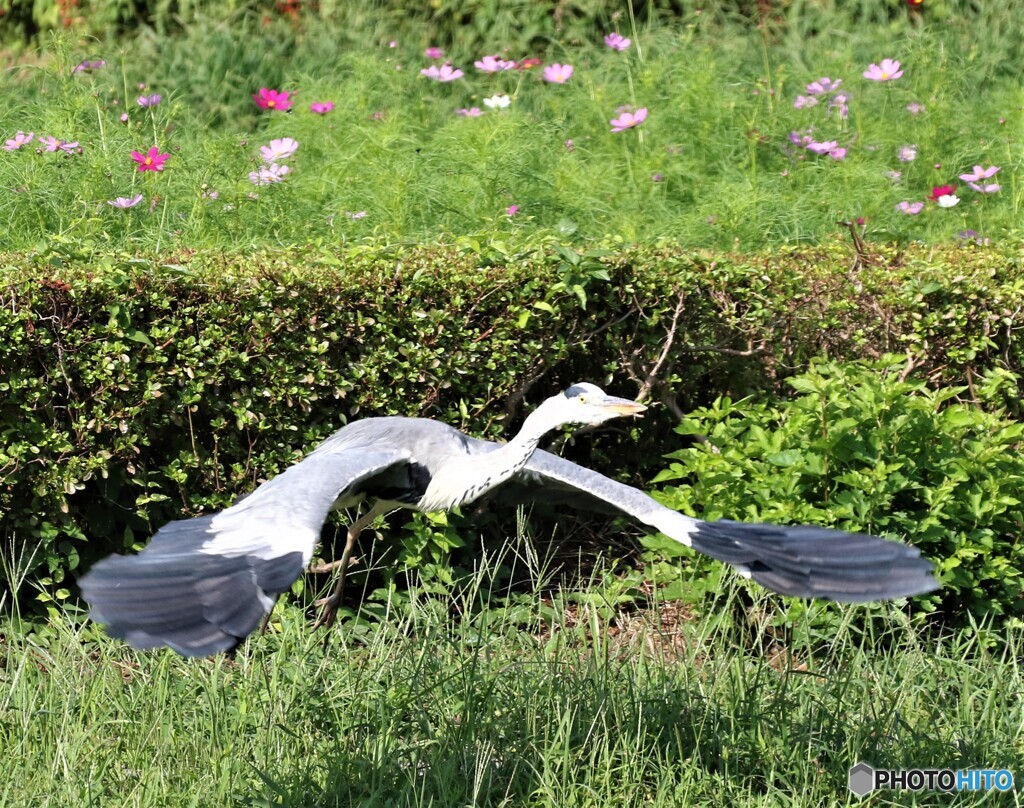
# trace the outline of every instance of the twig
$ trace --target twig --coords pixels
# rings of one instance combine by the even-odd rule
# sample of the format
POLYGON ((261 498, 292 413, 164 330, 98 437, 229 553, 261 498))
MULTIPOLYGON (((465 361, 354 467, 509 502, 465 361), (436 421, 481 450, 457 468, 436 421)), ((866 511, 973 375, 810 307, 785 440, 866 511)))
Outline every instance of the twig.
POLYGON ((659 373, 668 357, 675 340, 679 318, 683 310, 685 299, 685 292, 680 292, 667 335, 660 354, 654 365, 646 376, 636 397, 636 402, 643 402, 650 394, 651 390, 656 382, 659 373))

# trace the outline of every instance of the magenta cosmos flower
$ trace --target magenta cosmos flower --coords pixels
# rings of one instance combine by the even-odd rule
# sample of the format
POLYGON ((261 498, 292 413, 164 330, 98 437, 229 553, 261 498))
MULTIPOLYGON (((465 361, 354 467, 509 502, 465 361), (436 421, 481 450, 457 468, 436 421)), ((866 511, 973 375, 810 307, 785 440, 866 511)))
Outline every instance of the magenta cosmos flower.
POLYGON ((621 132, 637 126, 645 120, 648 114, 647 108, 639 108, 635 112, 631 113, 627 111, 622 113, 618 118, 614 118, 609 121, 612 126, 611 133, 621 132))
POLYGON ((437 60, 444 58, 444 52, 442 48, 436 46, 426 47, 424 54, 425 54, 426 58, 437 60))
POLYGON ((904 73, 900 68, 900 62, 892 59, 883 59, 880 64, 871 64, 867 70, 863 73, 864 78, 874 81, 884 82, 894 80, 900 78, 904 73))
POLYGON ((121 209, 126 209, 131 208, 139 204, 143 198, 142 193, 131 197, 118 197, 113 200, 107 201, 107 204, 113 207, 121 209))
POLYGON ((975 165, 973 173, 966 173, 959 175, 960 179, 965 181, 974 191, 985 193, 993 193, 998 192, 1001 188, 1000 184, 991 183, 981 184, 981 181, 992 177, 1001 169, 996 166, 991 166, 987 168, 983 168, 979 165, 975 165))
POLYGON ((449 63, 439 66, 433 65, 420 71, 422 75, 430 79, 441 82, 448 82, 456 80, 463 77, 464 73, 461 69, 455 68, 449 63))
POLYGON ((574 70, 573 66, 554 63, 544 68, 543 75, 544 80, 550 83, 564 84, 572 77, 574 70))
POLYGON ((137 100, 137 104, 141 107, 145 108, 158 106, 162 101, 162 95, 158 94, 154 94, 147 96, 140 96, 137 100))
POLYGON ((288 91, 279 91, 263 87, 255 94, 252 97, 257 106, 263 109, 282 111, 288 111, 292 106, 293 102, 288 91))
POLYGON ((323 102, 312 102, 310 105, 310 110, 314 113, 322 115, 331 112, 335 107, 334 103, 330 101, 323 102))
POLYGON ((9 151, 18 150, 32 141, 35 136, 33 132, 26 133, 22 131, 18 131, 14 138, 6 140, 4 148, 9 151))
POLYGON ((165 162, 170 158, 169 152, 161 154, 156 146, 153 146, 144 154, 137 151, 131 151, 131 158, 137 163, 139 171, 163 171, 165 162))
POLYGON ((616 32, 605 35, 604 40, 605 44, 610 48, 617 51, 625 51, 631 46, 631 40, 616 32))
POLYGON ((98 59, 96 60, 85 60, 81 62, 72 69, 72 74, 85 73, 100 69, 106 66, 106 60, 98 59))

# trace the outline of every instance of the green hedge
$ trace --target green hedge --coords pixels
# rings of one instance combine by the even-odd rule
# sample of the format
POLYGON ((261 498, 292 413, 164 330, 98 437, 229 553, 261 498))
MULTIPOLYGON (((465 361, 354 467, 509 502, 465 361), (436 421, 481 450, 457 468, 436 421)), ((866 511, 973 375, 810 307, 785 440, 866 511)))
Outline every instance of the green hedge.
POLYGON ((602 434, 593 464, 612 451, 624 477, 643 484, 665 466, 660 457, 681 445, 672 431, 682 413, 721 396, 782 395, 785 380, 820 355, 843 361, 895 352, 912 357, 914 377, 936 385, 971 386, 996 367, 1020 373, 1023 353, 1014 333, 1024 301, 1019 257, 979 247, 884 252, 855 267, 845 246, 778 251, 752 257, 683 253, 671 247, 634 248, 611 243, 586 253, 549 243, 509 247, 466 240, 449 247, 359 247, 340 254, 325 249, 240 255, 182 253, 157 257, 102 254, 56 244, 34 254, 0 255, 3 289, 0 325, 0 531, 7 576, 37 575, 49 595, 68 597, 67 574, 94 557, 142 544, 153 529, 171 518, 223 507, 352 418, 397 413, 438 417, 480 435, 499 437, 515 429, 524 408, 570 382, 589 378, 627 396, 646 390, 661 406, 632 435, 602 434))

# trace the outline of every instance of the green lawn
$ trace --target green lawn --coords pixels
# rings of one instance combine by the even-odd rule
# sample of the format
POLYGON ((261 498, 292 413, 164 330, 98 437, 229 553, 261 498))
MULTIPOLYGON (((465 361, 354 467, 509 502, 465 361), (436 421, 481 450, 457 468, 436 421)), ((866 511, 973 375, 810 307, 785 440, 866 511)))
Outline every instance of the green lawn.
MULTIPOLYGON (((408 606, 388 608, 380 621, 341 624, 326 653, 298 607, 280 609, 271 634, 252 638, 234 659, 188 661, 169 653, 137 653, 59 614, 39 636, 4 630, 0 696, 0 737, 7 764, 0 799, 3 805, 551 805, 831 805, 848 803, 847 769, 858 760, 891 767, 1009 768, 1019 777, 1024 770, 1024 719, 1019 635, 986 649, 983 632, 939 639, 909 625, 895 606, 869 637, 853 627, 860 612, 850 607, 840 628, 827 637, 791 642, 771 632, 760 602, 743 609, 732 596, 711 614, 691 619, 676 603, 629 611, 600 607, 600 584, 584 599, 535 600, 529 621, 513 621, 510 609, 456 610, 468 602, 433 599, 414 589, 408 606)), ((887 792, 871 804, 982 804, 981 797, 887 792)), ((1018 804, 1012 793, 984 804, 1018 804)))

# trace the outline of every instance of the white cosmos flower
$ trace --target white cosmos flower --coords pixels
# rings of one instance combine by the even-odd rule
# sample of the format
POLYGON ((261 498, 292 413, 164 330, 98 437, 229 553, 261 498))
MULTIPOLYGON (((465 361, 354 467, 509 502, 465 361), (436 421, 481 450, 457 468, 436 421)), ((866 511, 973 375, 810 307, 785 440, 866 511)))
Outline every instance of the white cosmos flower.
POLYGON ((496 95, 484 99, 483 104, 489 108, 496 109, 503 109, 510 106, 511 100, 508 95, 496 95))
POLYGON ((950 208, 956 206, 960 200, 956 195, 951 194, 941 196, 936 200, 939 207, 946 208, 950 208))

